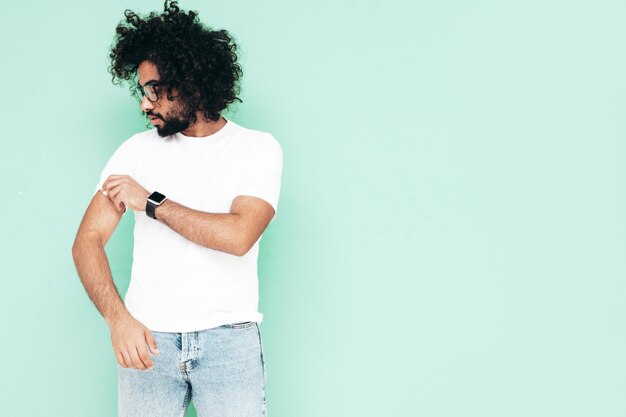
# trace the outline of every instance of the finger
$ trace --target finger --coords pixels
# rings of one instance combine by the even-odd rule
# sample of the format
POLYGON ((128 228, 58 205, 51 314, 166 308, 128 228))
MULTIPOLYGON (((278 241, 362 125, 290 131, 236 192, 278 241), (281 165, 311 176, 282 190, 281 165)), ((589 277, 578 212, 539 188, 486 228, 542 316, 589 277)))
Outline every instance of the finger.
POLYGON ((119 212, 125 212, 126 208, 126 207, 122 198, 120 189, 122 187, 118 187, 109 193, 109 197, 112 202, 113 202, 116 208, 119 212), (117 190, 117 192, 114 191, 117 190))
POLYGON ((122 185, 121 187, 121 184, 112 189, 109 193, 109 198, 113 201, 120 212, 124 212, 126 211, 126 207, 122 193, 124 191, 122 185))
POLYGON ((149 370, 153 367, 153 363, 148 354, 148 350, 147 349, 144 344, 144 346, 138 346, 136 349, 140 359, 145 368, 149 370))
POLYGON ((108 192, 113 188, 121 184, 126 180, 123 176, 122 178, 110 179, 106 181, 104 183, 102 188, 108 192))
POLYGON ((116 205, 116 208, 117 206, 119 212, 124 213, 126 211, 126 207, 123 201, 120 199, 116 205))
POLYGON ((149 330, 145 330, 145 336, 146 342, 150 351, 155 355, 159 355, 159 351, 155 340, 152 334, 149 330))
POLYGON ((124 361, 124 359, 120 352, 115 352, 115 355, 119 365, 122 367, 126 368, 127 367, 124 361))
MULTIPOLYGON (((109 195, 117 188, 119 188, 119 186, 123 184, 123 181, 121 180, 115 180, 117 181, 112 181, 106 185, 106 187, 103 186, 103 188, 107 191, 109 195)), ((118 192, 119 194, 119 189, 118 192)))
POLYGON ((121 176, 119 175, 110 175, 104 182, 102 186, 102 189, 105 190, 106 188, 111 182, 112 181, 118 180, 121 176))
POLYGON ((122 184, 118 185, 109 189, 108 194, 109 198, 113 200, 114 199, 122 192, 122 188, 120 185, 122 184))
POLYGON ((122 204, 124 203, 117 199, 111 199, 111 201, 117 211, 120 212, 122 211, 121 208, 120 204, 122 204))
POLYGON ((124 367, 127 368, 132 367, 132 361, 130 356, 127 351, 123 350, 121 350, 120 353, 122 355, 123 359, 124 367))
POLYGON ((131 357, 132 365, 132 367, 140 370, 144 370, 145 366, 140 358, 136 347, 130 347, 129 349, 129 353, 131 357))
POLYGON ((128 368, 128 364, 127 366, 125 361, 124 363, 124 358, 120 352, 115 352, 115 356, 117 359, 117 363, 119 363, 122 368, 128 368))
POLYGON ((103 183, 101 189, 103 191, 105 191, 105 189, 108 183, 113 179, 115 179, 112 177, 116 177, 115 175, 111 175, 107 177, 107 178, 103 183))
POLYGON ((111 188, 109 191, 109 197, 111 200, 112 201, 122 201, 122 196, 120 195, 122 192, 122 187, 118 186, 117 187, 111 188))
POLYGON ((107 177, 107 180, 112 179, 116 179, 124 177, 128 177, 128 175, 124 174, 112 174, 107 177))

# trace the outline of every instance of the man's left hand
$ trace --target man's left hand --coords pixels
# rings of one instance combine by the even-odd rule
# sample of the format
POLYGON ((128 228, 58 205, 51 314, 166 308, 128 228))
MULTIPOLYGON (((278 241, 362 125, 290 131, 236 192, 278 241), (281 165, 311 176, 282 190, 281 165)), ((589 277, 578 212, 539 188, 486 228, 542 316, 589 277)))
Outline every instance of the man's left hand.
POLYGON ((112 175, 107 178, 103 185, 102 190, 113 203, 117 209, 121 212, 128 208, 138 211, 144 211, 146 207, 147 199, 150 193, 131 177, 127 175, 112 175))

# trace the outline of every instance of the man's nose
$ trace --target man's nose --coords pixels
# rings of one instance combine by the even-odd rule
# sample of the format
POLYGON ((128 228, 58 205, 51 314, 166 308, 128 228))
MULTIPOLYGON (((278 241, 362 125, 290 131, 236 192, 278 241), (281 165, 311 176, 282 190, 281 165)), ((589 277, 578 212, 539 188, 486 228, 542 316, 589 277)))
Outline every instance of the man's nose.
POLYGON ((146 96, 143 96, 141 100, 141 110, 144 112, 154 109, 154 106, 152 102, 148 100, 146 96))

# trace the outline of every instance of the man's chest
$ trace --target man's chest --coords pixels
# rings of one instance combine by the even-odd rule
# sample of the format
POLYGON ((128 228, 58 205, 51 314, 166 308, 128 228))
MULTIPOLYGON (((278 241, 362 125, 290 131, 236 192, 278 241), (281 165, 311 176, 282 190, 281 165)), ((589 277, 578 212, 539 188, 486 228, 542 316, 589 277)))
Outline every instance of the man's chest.
POLYGON ((137 181, 149 191, 159 191, 170 199, 186 206, 199 210, 216 213, 229 212, 231 204, 244 177, 249 163, 244 153, 218 147, 208 147, 201 149, 177 149, 173 147, 153 147, 143 154, 136 168, 137 181))

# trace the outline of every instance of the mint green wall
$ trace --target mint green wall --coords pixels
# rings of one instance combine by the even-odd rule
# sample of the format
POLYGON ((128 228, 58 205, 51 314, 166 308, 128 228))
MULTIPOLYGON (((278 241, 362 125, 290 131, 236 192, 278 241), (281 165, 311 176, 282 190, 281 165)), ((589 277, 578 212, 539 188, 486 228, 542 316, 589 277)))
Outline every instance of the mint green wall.
MULTIPOLYGON (((261 248, 260 277, 270 416, 585 417, 626 416, 626 331, 626 197, 626 3, 618 1, 322 1, 187 1, 181 6, 199 11, 204 23, 231 30, 241 45, 244 67, 243 102, 229 117, 243 125, 272 132, 282 145, 285 159, 283 187, 278 217, 266 233, 261 248)), ((116 369, 106 325, 88 299, 76 275, 70 253, 74 235, 105 162, 123 140, 146 127, 136 104, 123 89, 112 86, 106 70, 108 46, 125 7, 145 12, 162 6, 160 1, 2 1, 0 33, 0 89, 1 266, 0 416, 110 417, 116 414, 116 369)), ((119 289, 126 290, 131 261, 132 217, 127 216, 107 247, 119 289)))

